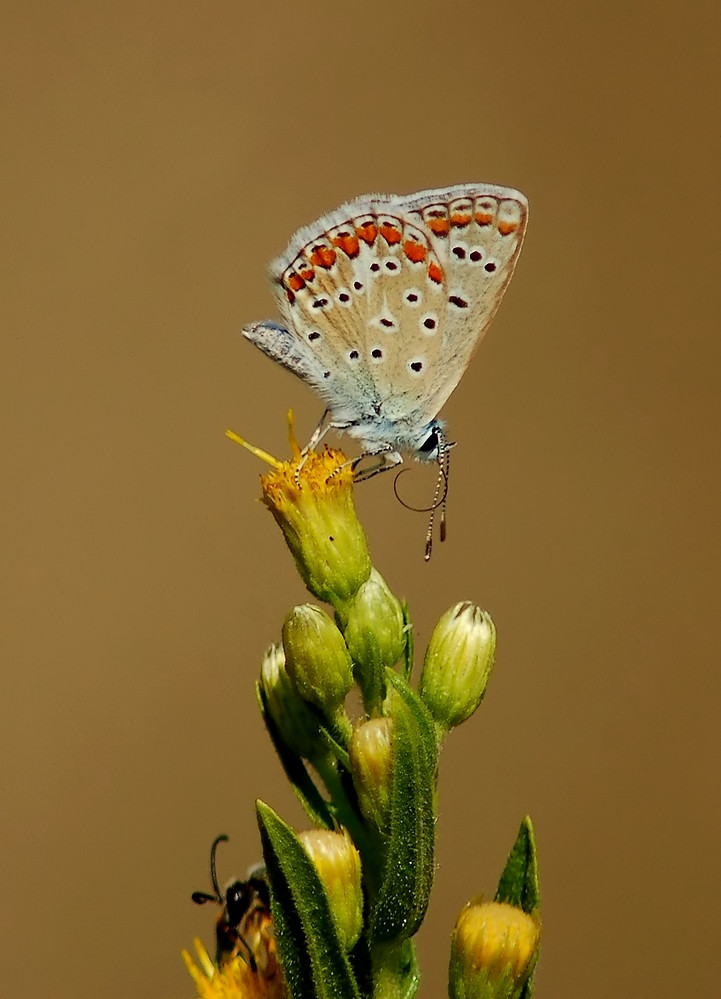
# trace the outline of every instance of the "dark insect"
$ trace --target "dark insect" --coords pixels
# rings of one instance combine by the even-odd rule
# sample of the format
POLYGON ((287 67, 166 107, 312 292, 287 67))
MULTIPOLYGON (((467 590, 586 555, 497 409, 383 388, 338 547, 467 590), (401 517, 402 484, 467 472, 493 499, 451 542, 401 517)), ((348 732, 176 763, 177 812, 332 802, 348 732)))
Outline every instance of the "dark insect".
POLYGON ((216 925, 216 964, 220 966, 240 953, 254 972, 258 970, 258 963, 265 964, 265 948, 259 947, 258 939, 266 939, 272 932, 269 886, 262 867, 252 870, 247 880, 231 879, 221 894, 216 871, 216 852, 218 844, 228 840, 227 835, 219 835, 212 844, 210 854, 210 871, 213 894, 200 891, 193 892, 191 899, 197 904, 212 902, 219 904, 222 910, 216 925))

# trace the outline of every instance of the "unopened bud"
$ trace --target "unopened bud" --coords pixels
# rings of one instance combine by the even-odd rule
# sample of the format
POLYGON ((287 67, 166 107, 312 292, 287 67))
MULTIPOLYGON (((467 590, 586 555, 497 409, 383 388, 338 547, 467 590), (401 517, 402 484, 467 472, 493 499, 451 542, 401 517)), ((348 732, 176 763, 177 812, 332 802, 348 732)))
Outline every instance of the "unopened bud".
POLYGON ((459 915, 452 938, 449 980, 449 994, 452 999, 519 999, 534 965, 538 947, 540 931, 538 923, 531 915, 507 903, 491 902, 475 902, 467 905, 459 915))
POLYGON ((406 642, 405 625, 402 605, 390 590, 386 582, 377 570, 372 569, 370 577, 361 587, 349 603, 342 608, 341 616, 345 623, 344 634, 354 665, 356 679, 362 691, 366 708, 370 711, 383 700, 385 689, 385 669, 394 665, 404 654, 406 642))
POLYGON ((334 714, 353 685, 353 680, 351 659, 341 633, 327 614, 317 606, 306 604, 294 608, 287 616, 282 629, 282 635, 287 671, 302 697, 316 705, 328 715, 334 714))
POLYGON ((363 899, 361 885, 361 867, 360 856, 347 831, 343 829, 337 832, 328 830, 315 829, 299 834, 299 839, 313 862, 326 890, 339 935, 347 951, 351 950, 359 938, 363 924, 363 899))
POLYGON ((441 617, 430 639, 419 684, 419 693, 438 725, 446 730, 464 721, 476 710, 482 699, 493 667, 497 634, 491 616, 472 603, 464 602, 456 605, 441 617))
POLYGON ((372 719, 361 724, 353 731, 350 746, 350 756, 353 781, 361 810, 365 818, 372 822, 382 831, 386 831, 389 814, 392 760, 392 742, 393 724, 392 719, 386 717, 372 719))
POLYGON ((323 747, 318 721, 307 703, 300 695, 285 667, 285 657, 281 646, 273 645, 267 650, 262 663, 259 684, 264 697, 266 708, 281 737, 291 750, 301 756, 312 760, 323 747))

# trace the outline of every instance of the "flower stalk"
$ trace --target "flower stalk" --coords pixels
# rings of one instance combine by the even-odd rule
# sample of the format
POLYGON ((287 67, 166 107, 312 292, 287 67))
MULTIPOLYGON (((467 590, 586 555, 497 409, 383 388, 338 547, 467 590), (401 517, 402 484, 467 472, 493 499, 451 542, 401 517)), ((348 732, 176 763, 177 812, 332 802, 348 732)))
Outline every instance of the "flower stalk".
MULTIPOLYGON (((262 499, 280 528, 309 593, 332 608, 333 616, 315 604, 302 604, 289 611, 281 630, 281 641, 266 652, 256 688, 261 714, 285 772, 314 828, 298 834, 264 802, 257 802, 257 815, 270 892, 271 927, 265 927, 264 951, 277 953, 282 974, 269 983, 249 943, 251 959, 239 952, 218 968, 198 949, 198 963, 185 956, 200 996, 286 999, 413 999, 421 977, 413 938, 424 918, 433 882, 439 750, 449 730, 473 716, 484 696, 495 657, 496 632, 489 614, 469 602, 454 605, 439 621, 426 652, 417 691, 413 685, 412 631, 406 610, 372 562, 353 500, 353 466, 339 450, 300 452, 291 428, 291 459, 283 462, 229 432, 231 437, 271 466, 261 478, 262 499)), ((451 999, 530 999, 538 953, 539 899, 535 844, 530 820, 524 819, 492 902, 468 902, 452 935, 449 992, 451 999)))

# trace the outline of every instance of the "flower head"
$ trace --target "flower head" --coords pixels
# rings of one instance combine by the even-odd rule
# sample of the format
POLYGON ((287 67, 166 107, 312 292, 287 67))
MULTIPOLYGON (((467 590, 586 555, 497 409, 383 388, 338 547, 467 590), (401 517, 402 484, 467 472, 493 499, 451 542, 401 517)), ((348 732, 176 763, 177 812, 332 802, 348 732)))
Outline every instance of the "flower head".
POLYGON ((302 697, 330 715, 336 712, 353 685, 352 663, 348 649, 340 632, 328 615, 320 608, 310 603, 296 607, 288 614, 283 625, 282 634, 286 671, 302 697))
POLYGON ((385 831, 388 823, 390 806, 390 789, 392 766, 392 753, 393 723, 392 718, 384 717, 371 719, 360 724, 353 731, 349 749, 352 775, 361 810, 365 818, 374 823, 380 830, 385 831))
POLYGON ((212 962, 203 943, 197 937, 193 942, 197 955, 196 961, 186 949, 182 951, 183 960, 194 982, 200 999, 287 999, 287 989, 276 955, 275 940, 271 924, 255 928, 248 942, 257 961, 255 970, 240 953, 226 961, 219 967, 212 962))
POLYGON ((271 645, 265 654, 261 667, 259 685, 266 709, 283 740, 294 753, 311 761, 324 747, 318 719, 301 695, 286 670, 284 650, 281 646, 271 645))
POLYGON ((356 514, 353 499, 353 473, 351 464, 341 451, 326 447, 320 452, 310 451, 302 453, 293 435, 291 426, 291 460, 283 463, 228 431, 229 436, 272 466, 272 470, 261 477, 262 499, 275 518, 295 559, 300 574, 311 593, 320 599, 334 604, 348 600, 369 577, 371 566, 365 535, 356 514))
POLYGON ((347 950, 351 950, 359 938, 363 925, 363 898, 361 884, 361 863, 359 854, 346 830, 335 831, 319 829, 299 833, 298 837, 313 862, 326 889, 331 909, 341 938, 347 950))
POLYGON ((478 707, 483 697, 493 667, 496 643, 495 627, 489 614, 470 602, 462 602, 454 606, 441 617, 432 634, 425 658, 419 686, 420 694, 440 728, 446 730, 466 720, 478 707))
POLYGON ((366 708, 369 712, 377 708, 385 695, 385 669, 393 666, 403 656, 406 646, 406 632, 403 608, 400 602, 392 593, 383 577, 376 569, 372 569, 369 578, 362 585, 351 601, 338 611, 344 634, 354 665, 354 674, 362 692, 366 708))
POLYGON ((461 912, 456 923, 451 946, 450 981, 450 996, 454 999, 514 999, 519 997, 532 969, 539 942, 539 926, 537 920, 519 908, 505 902, 469 902, 461 912))

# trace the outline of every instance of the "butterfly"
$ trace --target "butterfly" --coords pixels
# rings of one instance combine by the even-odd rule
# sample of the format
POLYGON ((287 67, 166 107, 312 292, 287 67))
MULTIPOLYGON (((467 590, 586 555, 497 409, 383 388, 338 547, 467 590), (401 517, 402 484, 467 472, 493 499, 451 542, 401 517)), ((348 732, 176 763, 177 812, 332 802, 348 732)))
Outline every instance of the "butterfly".
MULTIPOLYGON (((445 537, 445 498, 447 491, 450 443, 438 413, 459 382, 499 306, 518 259, 528 218, 528 200, 517 190, 486 184, 468 184, 404 195, 369 194, 355 199, 296 232, 285 251, 270 265, 270 277, 282 323, 270 320, 244 326, 242 333, 264 353, 308 383, 326 405, 326 412, 308 446, 313 448, 331 428, 358 438, 366 455, 380 458, 369 474, 399 465, 404 453, 439 464, 439 482, 432 511, 439 503, 440 485, 444 482, 441 538, 445 537)), ((432 517, 425 550, 428 559, 433 527, 432 517)))

